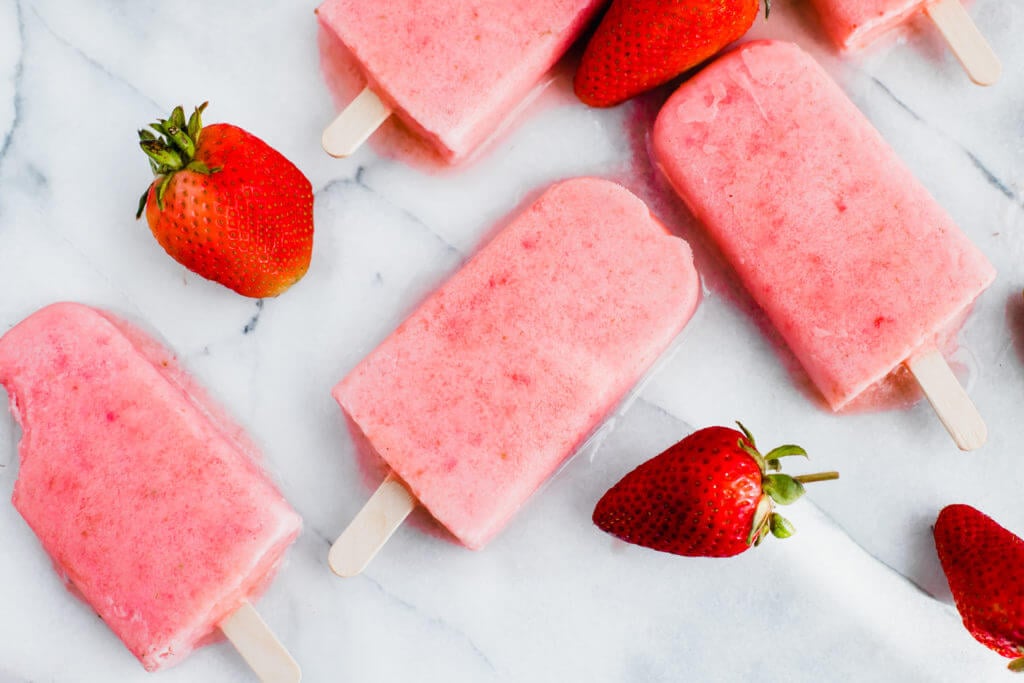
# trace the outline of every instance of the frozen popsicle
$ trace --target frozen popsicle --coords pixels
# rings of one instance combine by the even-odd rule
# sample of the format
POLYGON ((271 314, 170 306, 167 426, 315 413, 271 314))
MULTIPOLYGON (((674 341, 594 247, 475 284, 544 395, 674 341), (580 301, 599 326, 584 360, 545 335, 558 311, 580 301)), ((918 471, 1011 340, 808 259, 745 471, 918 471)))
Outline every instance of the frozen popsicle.
POLYGON ((933 21, 973 81, 981 85, 994 85, 1001 73, 1001 64, 988 43, 958 0, 812 0, 826 32, 839 48, 845 51, 861 49, 879 37, 924 11, 933 21))
POLYGON ((577 38, 605 0, 534 0, 530 2, 507 2, 503 0, 461 0, 457 2, 426 2, 422 0, 391 0, 384 11, 378 3, 361 0, 327 0, 316 10, 320 23, 339 38, 360 65, 367 87, 323 133, 323 147, 332 156, 348 156, 393 113, 451 163, 464 158, 488 137, 509 116, 577 38))
POLYGON ((583 177, 554 185, 520 214, 428 299, 335 387, 334 394, 360 439, 365 439, 394 472, 331 549, 330 565, 342 577, 358 573, 418 500, 462 545, 481 549, 506 523, 519 507, 585 440, 631 390, 687 323, 699 301, 699 281, 687 243, 669 235, 640 199, 611 181, 583 177))
POLYGON ((906 362, 933 403, 953 400, 954 407, 935 406, 963 448, 974 448, 985 442, 984 424, 936 350, 954 336, 978 295, 994 280, 994 268, 952 221, 855 106, 811 57, 789 42, 751 42, 718 59, 673 93, 659 114, 653 130, 653 155, 670 182, 705 228, 794 353, 831 407, 837 411, 906 362))
POLYGON ((37 311, 0 338, 0 383, 7 388, 13 413, 21 425, 20 468, 12 502, 40 540, 69 589, 85 599, 150 672, 175 664, 223 630, 264 681, 298 681, 299 669, 249 604, 267 587, 285 551, 300 531, 301 520, 261 470, 254 447, 176 364, 172 355, 141 331, 103 311, 75 303, 58 303, 37 311))

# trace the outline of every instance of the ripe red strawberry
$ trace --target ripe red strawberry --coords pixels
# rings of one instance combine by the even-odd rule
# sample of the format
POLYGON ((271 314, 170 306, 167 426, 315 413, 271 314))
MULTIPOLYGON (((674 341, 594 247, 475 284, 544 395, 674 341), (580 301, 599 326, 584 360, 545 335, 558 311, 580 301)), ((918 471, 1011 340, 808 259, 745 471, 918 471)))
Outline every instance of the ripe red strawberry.
POLYGON ((197 274, 218 282, 243 295, 257 298, 279 295, 304 276, 310 263, 313 232, 313 196, 310 181, 286 158, 257 137, 231 124, 213 124, 203 129, 201 119, 206 102, 195 110, 186 124, 183 108, 177 106, 169 118, 150 125, 160 136, 145 130, 139 131, 140 142, 156 177, 140 200, 137 218, 145 211, 150 230, 170 256, 197 274))
POLYGON ((794 477, 779 473, 779 458, 794 455, 807 455, 803 448, 792 445, 781 446, 762 456, 756 449, 753 437, 740 425, 743 432, 724 427, 710 427, 695 432, 654 458, 640 465, 604 494, 594 510, 593 521, 599 528, 625 541, 665 552, 689 556, 728 557, 738 554, 761 542, 769 531, 780 539, 792 535, 794 527, 773 509, 773 502, 786 505, 793 502, 804 493, 803 483, 837 478, 839 473, 831 472, 794 477))
POLYGON ((1005 657, 1013 658, 1008 667, 1015 671, 1024 671, 1024 541, 975 508, 961 504, 946 506, 940 513, 933 530, 937 552, 956 604, 966 628, 978 641, 1005 657))
POLYGON ((579 99, 590 106, 601 107, 613 106, 666 82, 702 62, 745 34, 752 25, 758 12, 759 0, 614 0, 587 46, 574 79, 574 88, 579 99))

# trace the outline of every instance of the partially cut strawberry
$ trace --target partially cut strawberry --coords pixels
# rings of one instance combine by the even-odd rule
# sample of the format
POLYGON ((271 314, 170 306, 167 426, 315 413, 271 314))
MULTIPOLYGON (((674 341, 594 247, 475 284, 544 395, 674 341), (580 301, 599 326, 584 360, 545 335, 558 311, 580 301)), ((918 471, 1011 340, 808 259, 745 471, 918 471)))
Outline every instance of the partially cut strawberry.
POLYGON ((969 505, 955 504, 943 508, 936 521, 934 531, 936 550, 964 625, 974 638, 997 653, 1012 659, 1008 666, 1013 671, 1024 671, 1024 541, 983 513, 969 505))

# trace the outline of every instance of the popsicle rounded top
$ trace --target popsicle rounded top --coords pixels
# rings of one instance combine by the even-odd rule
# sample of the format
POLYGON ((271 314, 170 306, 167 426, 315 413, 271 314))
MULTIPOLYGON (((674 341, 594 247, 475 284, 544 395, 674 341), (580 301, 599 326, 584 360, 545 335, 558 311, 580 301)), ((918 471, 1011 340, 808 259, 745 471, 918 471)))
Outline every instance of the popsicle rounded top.
POLYGON ((545 0, 529 3, 500 0, 461 0, 457 2, 435 2, 431 0, 390 0, 386 5, 362 0, 327 0, 316 11, 322 25, 335 34, 360 64, 369 88, 410 128, 433 145, 442 156, 452 162, 463 158, 494 132, 584 30, 605 0, 545 0))
POLYGON ((260 469, 249 442, 177 367, 174 357, 144 333, 103 311, 73 303, 60 303, 34 313, 0 338, 0 381, 9 391, 12 410, 23 430, 13 502, 53 560, 56 569, 74 592, 82 596, 150 671, 169 666, 212 637, 220 622, 262 591, 300 529, 301 520, 260 469))
POLYGON ((498 532, 522 503, 588 437, 674 339, 692 315, 700 297, 699 279, 687 243, 668 234, 642 201, 614 182, 584 177, 555 184, 518 215, 335 387, 334 394, 351 421, 417 498, 461 543, 476 550, 498 532))
POLYGON ((712 63, 671 96, 657 118, 653 133, 653 154, 666 176, 718 245, 758 304, 762 307, 833 409, 840 409, 903 362, 928 347, 940 347, 958 328, 977 296, 994 280, 994 269, 827 74, 808 54, 789 42, 750 42, 712 63))

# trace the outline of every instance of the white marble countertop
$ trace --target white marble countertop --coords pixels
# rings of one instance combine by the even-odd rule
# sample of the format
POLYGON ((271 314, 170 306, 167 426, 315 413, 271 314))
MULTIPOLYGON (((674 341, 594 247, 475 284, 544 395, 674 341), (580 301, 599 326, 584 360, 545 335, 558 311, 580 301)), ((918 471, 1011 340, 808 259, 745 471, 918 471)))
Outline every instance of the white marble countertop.
MULTIPOLYGON (((925 403, 904 410, 836 416, 818 406, 803 376, 649 164, 644 135, 665 91, 609 111, 592 111, 572 100, 566 68, 502 138, 469 167, 433 173, 378 154, 372 145, 345 161, 330 159, 319 149, 319 131, 336 111, 320 70, 312 2, 273 0, 259 3, 0 0, 0 333, 45 303, 68 298, 113 308, 155 329, 264 447, 272 475, 305 519, 305 530, 259 609, 303 665, 307 681, 880 681, 1005 680, 1005 661, 976 643, 959 624, 932 547, 930 525, 943 504, 973 503, 1016 532, 1024 532, 1021 396, 1024 378, 1024 6, 1007 0, 976 0, 970 9, 1005 63, 1003 81, 989 90, 973 86, 924 21, 865 54, 842 60, 830 51, 805 0, 776 0, 770 21, 759 20, 751 36, 793 39, 817 56, 1000 271, 961 334, 958 360, 992 436, 976 454, 959 453, 925 403), (676 355, 645 388, 600 446, 571 461, 486 550, 475 554, 407 524, 362 577, 340 581, 326 569, 327 546, 368 497, 374 483, 363 479, 330 387, 472 251, 494 222, 553 180, 586 174, 615 178, 640 195, 672 229, 691 241, 708 292, 676 355), (309 176, 316 192, 316 243, 310 273, 285 296, 259 304, 194 276, 168 258, 133 214, 149 173, 134 130, 180 103, 188 106, 210 99, 207 121, 233 121, 276 146, 309 176), (840 469, 840 482, 819 485, 790 511, 800 533, 730 560, 687 559, 627 546, 593 528, 589 514, 602 492, 625 472, 696 427, 740 419, 766 444, 801 442, 819 469, 840 469)), ((254 678, 228 644, 209 646, 168 672, 147 675, 89 608, 67 594, 31 532, 7 501, 17 474, 17 427, 1 412, 0 440, 0 681, 248 681, 254 678)))

